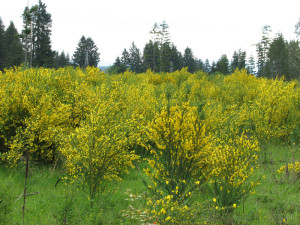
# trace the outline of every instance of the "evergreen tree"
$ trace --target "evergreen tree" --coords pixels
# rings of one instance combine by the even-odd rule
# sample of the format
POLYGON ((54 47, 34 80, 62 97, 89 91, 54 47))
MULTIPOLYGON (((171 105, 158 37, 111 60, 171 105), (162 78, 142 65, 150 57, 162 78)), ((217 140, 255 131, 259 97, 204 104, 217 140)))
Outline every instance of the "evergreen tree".
POLYGON ((172 44, 170 57, 171 63, 171 70, 170 72, 178 70, 182 70, 181 69, 183 66, 183 61, 181 53, 177 50, 177 47, 173 44, 172 44))
POLYGON ((133 72, 137 73, 141 72, 142 68, 142 64, 141 55, 140 51, 133 42, 129 50, 130 58, 130 68, 133 72))
POLYGON ((187 47, 184 52, 183 59, 183 65, 184 67, 188 67, 188 71, 191 73, 194 73, 196 70, 196 62, 194 58, 193 52, 192 52, 191 48, 187 47))
POLYGON ((7 51, 6 64, 7 67, 18 66, 23 62, 24 58, 24 54, 23 47, 21 42, 20 37, 16 28, 15 27, 13 22, 11 22, 9 27, 7 29, 5 34, 6 38, 7 51))
POLYGON ((169 71, 173 70, 172 68, 172 64, 171 60, 172 50, 169 42, 166 42, 161 45, 160 54, 160 71, 163 72, 171 72, 169 71))
POLYGON ((33 16, 33 13, 37 10, 35 6, 30 9, 27 7, 26 6, 22 15, 23 19, 23 29, 21 35, 25 53, 25 57, 24 59, 25 63, 25 67, 29 66, 30 68, 32 65, 33 45, 33 33, 32 28, 33 24, 32 20, 33 16))
POLYGON ((6 45, 5 28, 5 27, 2 21, 1 16, 0 19, 0 70, 4 70, 3 69, 6 65, 5 61, 6 61, 7 50, 6 45))
POLYGON ((270 41, 269 34, 271 31, 270 27, 271 26, 267 25, 263 27, 262 32, 262 40, 256 45, 257 49, 256 48, 257 54, 257 59, 258 57, 257 66, 258 70, 257 72, 257 76, 260 77, 264 77, 267 73, 266 68, 267 58, 267 53, 270 45, 270 41))
POLYGON ((239 57, 237 52, 235 50, 232 58, 231 66, 231 70, 234 71, 237 67, 238 69, 239 61, 239 57))
POLYGON ((145 70, 150 69, 153 71, 158 72, 159 70, 159 58, 157 57, 155 57, 155 53, 158 54, 159 52, 158 43, 156 42, 155 44, 151 39, 145 46, 143 52, 143 71, 147 71, 145 70))
POLYGON ((200 59, 195 59, 196 65, 196 71, 204 71, 204 64, 202 60, 200 59))
POLYGON ((130 64, 130 55, 126 48, 125 48, 122 53, 122 57, 121 57, 120 61, 125 67, 129 68, 130 64))
POLYGON ((217 68, 217 63, 216 65, 215 61, 213 61, 212 64, 210 72, 210 74, 213 74, 217 72, 218 71, 217 68))
POLYGON ((211 67, 208 59, 206 59, 204 65, 204 70, 202 70, 206 73, 210 73, 211 69, 211 67))
POLYGON ((151 37, 152 35, 152 39, 153 45, 152 43, 153 51, 153 58, 152 56, 153 64, 153 71, 157 71, 159 70, 155 68, 160 68, 160 67, 157 62, 159 62, 160 58, 159 49, 159 44, 161 32, 159 27, 157 23, 155 23, 151 31, 150 30, 151 37))
POLYGON ((226 54, 225 54, 223 55, 222 55, 220 59, 218 61, 216 65, 217 69, 217 71, 225 75, 229 74, 229 61, 226 54))
POLYGON ((247 67, 246 67, 249 74, 254 74, 255 72, 255 61, 253 56, 251 55, 248 60, 247 67))
POLYGON ((73 60, 76 66, 81 66, 79 67, 85 68, 88 66, 92 66, 97 67, 99 62, 100 62, 100 54, 98 51, 98 49, 94 42, 90 37, 86 38, 84 37, 86 36, 82 36, 75 51, 73 55, 73 60))
POLYGON ((169 30, 169 25, 165 22, 167 21, 163 21, 160 25, 160 40, 161 46, 168 43, 169 45, 170 43, 171 38, 169 32, 168 28, 169 30))
POLYGON ((39 3, 30 8, 26 7, 23 14, 23 18, 24 28, 22 32, 22 36, 25 49, 25 65, 29 62, 29 66, 39 66, 50 67, 54 66, 54 60, 55 52, 51 48, 51 38, 50 40, 52 21, 51 14, 46 11, 46 5, 39 0, 39 3))
POLYGON ((300 51, 299 42, 297 41, 290 41, 288 44, 287 49, 288 47, 288 66, 289 70, 288 74, 286 74, 287 79, 289 80, 296 79, 300 80, 300 51))
POLYGON ((168 72, 173 69, 171 58, 172 53, 171 52, 172 47, 171 46, 170 39, 169 28, 168 24, 164 21, 162 23, 158 25, 156 22, 150 32, 151 36, 152 34, 153 48, 153 68, 157 68, 156 62, 157 62, 156 58, 159 58, 159 71, 162 72, 168 72), (159 50, 157 53, 156 44, 158 44, 159 50))
POLYGON ((239 68, 237 69, 242 69, 246 67, 246 53, 245 51, 241 51, 241 49, 239 49, 237 53, 237 51, 234 51, 233 58, 231 64, 231 69, 232 73, 235 69, 239 68))
POLYGON ((60 54, 57 52, 56 51, 55 58, 55 68, 60 68, 65 67, 71 65, 70 59, 69 55, 66 55, 63 50, 60 54))
POLYGON ((50 67, 54 66, 54 59, 55 53, 56 52, 52 51, 50 35, 51 35, 51 31, 52 21, 51 14, 47 12, 46 7, 46 5, 40 0, 37 6, 37 9, 33 15, 33 23, 34 21, 33 28, 33 66, 39 66, 50 67))
POLYGON ((289 74, 288 65, 288 53, 287 44, 282 35, 283 34, 278 34, 278 36, 274 39, 270 45, 267 56, 268 56, 268 62, 267 64, 269 68, 270 73, 270 77, 274 78, 277 76, 281 77, 283 75, 289 74))
POLYGON ((128 69, 126 68, 129 68, 124 65, 119 57, 117 57, 114 64, 113 65, 109 67, 108 72, 110 74, 118 74, 123 73, 128 69))

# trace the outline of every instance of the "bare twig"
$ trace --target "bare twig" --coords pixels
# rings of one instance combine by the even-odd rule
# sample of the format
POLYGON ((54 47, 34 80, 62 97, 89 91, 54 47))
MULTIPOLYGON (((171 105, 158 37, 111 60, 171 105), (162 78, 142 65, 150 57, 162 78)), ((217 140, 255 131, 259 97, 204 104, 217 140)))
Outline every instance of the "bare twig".
MULTIPOLYGON (((36 192, 32 193, 27 193, 26 196, 35 195, 41 193, 39 192, 36 192)), ((24 190, 19 197, 15 197, 17 198, 15 202, 16 202, 21 199, 21 198, 24 194, 24 190)))

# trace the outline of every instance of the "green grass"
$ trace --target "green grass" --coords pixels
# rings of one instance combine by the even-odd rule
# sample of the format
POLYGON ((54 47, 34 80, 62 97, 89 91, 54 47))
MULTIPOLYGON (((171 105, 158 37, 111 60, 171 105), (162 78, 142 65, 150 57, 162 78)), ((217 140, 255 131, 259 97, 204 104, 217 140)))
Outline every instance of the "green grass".
MULTIPOLYGON (((87 190, 74 186, 66 186, 61 180, 55 188, 56 181, 62 176, 62 172, 59 168, 54 170, 50 167, 34 165, 30 165, 27 193, 33 193, 38 192, 38 194, 27 196, 24 223, 25 224, 141 224, 139 217, 140 210, 146 207, 145 196, 148 194, 142 180, 147 178, 142 169, 147 166, 145 162, 139 163, 139 168, 131 169, 129 174, 123 176, 123 180, 119 182, 106 183, 106 191, 102 193, 95 199, 93 209, 89 201, 87 190)), ((249 196, 245 201, 244 208, 241 203, 235 211, 234 215, 230 222, 233 224, 284 224, 283 219, 285 219, 287 224, 299 224, 300 218, 300 179, 293 177, 286 177, 284 174, 280 175, 276 172, 280 167, 288 162, 292 162, 296 160, 300 160, 300 151, 296 148, 286 147, 279 145, 271 145, 267 147, 267 160, 261 156, 261 165, 258 175, 265 175, 266 177, 256 189, 256 193, 249 196)), ((21 164, 17 168, 11 169, 0 164, 0 197, 3 201, 0 200, 0 224, 23 224, 22 210, 23 204, 23 197, 19 198, 23 191, 24 185, 25 166, 21 164)), ((197 196, 193 196, 193 200, 204 202, 212 197, 205 190, 203 186, 203 191, 197 196)))

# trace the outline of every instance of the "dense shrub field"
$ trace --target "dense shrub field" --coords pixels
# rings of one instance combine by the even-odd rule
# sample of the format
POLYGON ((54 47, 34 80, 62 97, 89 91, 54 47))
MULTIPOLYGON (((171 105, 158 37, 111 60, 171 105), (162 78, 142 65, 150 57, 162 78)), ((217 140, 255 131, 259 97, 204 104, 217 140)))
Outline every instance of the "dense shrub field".
MULTIPOLYGON (((271 163, 272 155, 268 147, 270 143, 286 146, 285 151, 295 151, 293 159, 272 170, 275 176, 292 174, 299 183, 299 153, 300 115, 300 90, 296 81, 287 82, 282 79, 266 79, 247 74, 246 70, 236 70, 232 75, 208 75, 202 72, 191 74, 185 69, 171 73, 156 74, 150 71, 138 75, 129 71, 122 74, 108 75, 93 67, 84 69, 68 67, 58 69, 30 69, 16 68, 0 72, 0 147, 1 167, 7 166, 13 170, 23 164, 55 168, 60 171, 60 185, 65 185, 65 193, 84 191, 92 208, 101 194, 109 191, 109 183, 124 180, 131 169, 143 167, 140 171, 146 194, 141 197, 146 201, 138 211, 144 217, 133 217, 129 223, 134 223, 179 224, 195 224, 216 223, 231 224, 235 217, 235 211, 245 206, 248 197, 255 194, 255 190, 263 181, 266 174, 259 169, 262 165, 271 163)), ((2 210, 3 202, 11 204, 0 189, 0 217, 8 214, 2 210)), ((284 224, 288 218, 283 217, 278 220, 284 224)), ((24 190, 24 209, 26 193, 24 190)), ((67 216, 63 221, 67 225, 67 216)))

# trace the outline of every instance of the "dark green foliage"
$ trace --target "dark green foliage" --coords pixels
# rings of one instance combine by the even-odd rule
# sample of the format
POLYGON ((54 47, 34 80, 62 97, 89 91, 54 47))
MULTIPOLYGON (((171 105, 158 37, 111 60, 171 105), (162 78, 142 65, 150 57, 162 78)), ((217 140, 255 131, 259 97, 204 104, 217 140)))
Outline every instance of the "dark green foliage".
POLYGON ((253 56, 251 55, 248 60, 247 65, 247 67, 246 67, 249 74, 254 74, 255 72, 255 61, 253 56))
POLYGON ((52 21, 51 14, 47 12, 46 5, 40 0, 39 1, 38 5, 35 5, 30 8, 26 7, 23 13, 23 22, 24 24, 22 34, 23 43, 25 47, 25 64, 30 66, 39 67, 41 66, 46 67, 54 67, 54 61, 55 53, 52 49, 50 35, 51 37, 51 33, 52 21))
POLYGON ((0 70, 2 70, 5 66, 5 58, 7 50, 6 45, 5 32, 5 28, 1 18, 0 19, 0 70))
POLYGON ((18 66, 23 62, 24 58, 24 53, 21 41, 17 30, 15 27, 13 22, 11 22, 9 27, 7 29, 5 34, 6 36, 7 53, 6 58, 6 67, 18 66))
POLYGON ((217 69, 217 71, 225 75, 229 74, 229 61, 226 55, 224 55, 226 54, 222 55, 220 59, 218 61, 216 65, 217 69))
POLYGON ((63 51, 59 54, 57 51, 55 54, 54 63, 55 61, 54 66, 55 68, 59 68, 64 67, 71 65, 70 59, 69 55, 65 55, 64 51, 63 51))
POLYGON ((141 72, 142 62, 140 50, 136 46, 133 42, 129 50, 130 60, 130 65, 129 63, 130 70, 137 73, 141 72))
POLYGON ((281 77, 283 75, 288 74, 288 51, 286 42, 283 37, 280 33, 272 42, 270 45, 267 55, 268 56, 268 60, 267 65, 270 72, 271 73, 266 75, 269 77, 274 78, 277 76, 281 77))
POLYGON ((188 67, 188 70, 190 73, 194 73, 195 72, 197 68, 195 67, 197 67, 195 59, 192 51, 191 48, 187 47, 184 52, 183 59, 183 65, 184 67, 188 67))
POLYGON ((98 53, 98 49, 94 42, 90 37, 86 38, 84 37, 86 36, 82 36, 79 42, 75 52, 74 51, 73 60, 75 65, 80 67, 85 68, 88 66, 92 66, 97 67, 99 62, 100 62, 100 53, 98 53))
POLYGON ((117 57, 114 64, 110 67, 109 66, 108 73, 111 74, 118 74, 123 73, 128 69, 121 61, 119 57, 117 57))
POLYGON ((217 72, 217 66, 214 60, 212 63, 212 64, 211 68, 210 73, 213 74, 217 72))
POLYGON ((287 46, 288 52, 288 73, 286 74, 286 78, 289 80, 296 79, 300 80, 300 50, 299 41, 290 41, 287 46))
POLYGON ((269 34, 271 31, 270 26, 267 25, 263 27, 262 32, 262 38, 260 42, 256 45, 257 57, 257 68, 258 70, 257 75, 258 77, 262 77, 266 76, 267 72, 266 69, 267 57, 267 53, 270 45, 270 41, 269 34))
POLYGON ((166 42, 161 45, 160 54, 160 72, 170 72, 172 70, 171 55, 171 50, 172 52, 169 42, 166 42))
POLYGON ((238 68, 238 69, 242 69, 246 67, 246 53, 245 51, 241 51, 241 49, 237 50, 239 51, 234 51, 233 58, 231 64, 231 71, 234 72, 234 70, 238 68))
POLYGON ((143 52, 143 70, 145 71, 148 69, 152 69, 150 70, 158 72, 157 71, 159 70, 156 68, 158 65, 158 57, 156 57, 156 55, 159 51, 157 44, 155 42, 155 47, 152 40, 150 40, 145 46, 143 52))
POLYGON ((33 41, 34 49, 33 47, 34 52, 33 57, 33 66, 37 66, 50 67, 54 66, 54 58, 55 54, 53 50, 52 52, 51 41, 50 39, 52 22, 51 14, 46 11, 46 5, 40 0, 36 11, 33 15, 33 31, 34 37, 33 41))
POLYGON ((172 71, 170 71, 170 72, 178 70, 182 70, 181 69, 183 66, 182 54, 178 51, 176 46, 173 44, 172 43, 171 52, 170 58, 172 67, 172 71))
POLYGON ((125 48, 122 53, 122 56, 120 60, 120 63, 126 67, 129 68, 130 62, 130 55, 126 48, 125 48))

